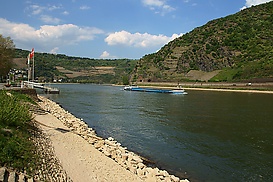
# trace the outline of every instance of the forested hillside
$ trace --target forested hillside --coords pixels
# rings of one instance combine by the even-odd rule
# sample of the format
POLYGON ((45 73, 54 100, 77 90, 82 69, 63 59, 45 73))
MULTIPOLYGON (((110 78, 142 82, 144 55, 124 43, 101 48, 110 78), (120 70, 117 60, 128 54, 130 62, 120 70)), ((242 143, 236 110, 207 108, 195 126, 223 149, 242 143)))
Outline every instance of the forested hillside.
POLYGON ((190 79, 187 74, 191 70, 199 70, 205 72, 211 72, 217 70, 222 70, 208 81, 238 81, 254 79, 264 79, 273 78, 273 2, 271 2, 243 10, 233 15, 211 21, 204 25, 195 29, 172 41, 163 47, 156 53, 144 56, 138 63, 131 77, 131 81, 186 81, 190 79))
MULTIPOLYGON (((102 83, 128 83, 128 77, 134 68, 136 64, 137 60, 121 59, 110 60, 104 59, 94 59, 68 56, 60 54, 56 54, 42 53, 35 52, 35 77, 41 81, 50 82, 54 80, 62 80, 62 82, 102 83)), ((27 68, 27 58, 29 51, 19 49, 15 49, 15 57, 21 65, 25 65, 27 68)))

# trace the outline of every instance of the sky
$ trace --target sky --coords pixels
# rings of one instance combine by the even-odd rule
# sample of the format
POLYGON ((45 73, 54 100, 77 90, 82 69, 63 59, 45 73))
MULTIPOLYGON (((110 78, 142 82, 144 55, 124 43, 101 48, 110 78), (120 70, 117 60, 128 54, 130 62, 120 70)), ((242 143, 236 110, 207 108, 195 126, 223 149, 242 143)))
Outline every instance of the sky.
POLYGON ((246 8, 268 2, 273 0, 3 0, 0 6, 0 34, 5 37, 11 37, 16 47, 22 49, 31 51, 33 47, 36 52, 40 52, 58 54, 64 54, 70 56, 85 57, 99 59, 138 59, 144 56, 158 51, 162 47, 170 41, 196 28, 205 24, 209 21, 236 13, 246 8))

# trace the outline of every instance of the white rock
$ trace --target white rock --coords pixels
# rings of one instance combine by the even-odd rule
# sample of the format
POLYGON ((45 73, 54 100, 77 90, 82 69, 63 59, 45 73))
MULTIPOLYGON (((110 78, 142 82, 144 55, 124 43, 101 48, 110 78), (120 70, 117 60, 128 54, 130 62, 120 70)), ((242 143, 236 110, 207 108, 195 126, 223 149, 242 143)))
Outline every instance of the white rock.
POLYGON ((128 158, 128 154, 124 153, 122 154, 121 155, 123 160, 127 160, 128 158))
POLYGON ((189 180, 185 179, 184 180, 180 180, 180 182, 189 182, 189 180))
POLYGON ((134 155, 133 157, 132 155, 132 159, 138 163, 142 163, 144 161, 138 156, 134 155))
POLYGON ((165 170, 161 170, 159 173, 160 175, 165 177, 169 176, 168 172, 165 170))
POLYGON ((138 176, 144 176, 144 170, 143 170, 139 168, 136 170, 138 176))
POLYGON ((110 137, 107 139, 110 141, 114 141, 114 138, 110 137))
POLYGON ((142 169, 146 166, 142 163, 138 163, 137 165, 139 169, 142 169))
POLYGON ((180 180, 179 178, 173 175, 170 175, 170 176, 172 180, 172 181, 177 182, 181 181, 180 180))
POLYGON ((95 149, 96 148, 97 149, 103 146, 104 145, 104 141, 102 140, 100 140, 98 141, 94 144, 95 149))

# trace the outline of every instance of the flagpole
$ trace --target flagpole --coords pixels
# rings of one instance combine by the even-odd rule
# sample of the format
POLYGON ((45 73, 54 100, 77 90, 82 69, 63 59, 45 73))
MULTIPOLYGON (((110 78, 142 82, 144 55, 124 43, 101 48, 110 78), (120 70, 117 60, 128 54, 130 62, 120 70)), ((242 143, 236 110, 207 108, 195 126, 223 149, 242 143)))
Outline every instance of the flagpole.
POLYGON ((28 64, 27 62, 28 66, 28 82, 29 84, 30 74, 30 53, 28 56, 28 64))
POLYGON ((33 61, 33 66, 32 75, 33 83, 35 79, 34 76, 34 55, 32 59, 33 61))
POLYGON ((34 48, 32 48, 32 50, 30 54, 29 53, 29 58, 32 59, 32 80, 34 83, 35 78, 34 71, 35 73, 34 67, 35 69, 34 56, 34 48))

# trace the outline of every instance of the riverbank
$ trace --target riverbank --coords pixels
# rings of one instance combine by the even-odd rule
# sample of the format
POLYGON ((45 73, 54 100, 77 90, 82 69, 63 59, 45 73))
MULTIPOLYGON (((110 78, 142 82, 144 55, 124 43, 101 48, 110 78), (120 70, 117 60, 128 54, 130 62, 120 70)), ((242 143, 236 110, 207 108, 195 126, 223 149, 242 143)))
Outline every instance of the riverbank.
POLYGON ((153 181, 173 181, 178 182, 187 181, 189 180, 182 180, 175 176, 168 173, 167 171, 149 167, 145 165, 145 159, 128 150, 119 143, 110 137, 106 139, 97 136, 95 131, 91 128, 83 121, 77 118, 70 113, 66 111, 53 101, 40 96, 37 97, 41 100, 38 103, 41 108, 47 112, 46 114, 35 114, 35 119, 42 129, 49 137, 55 150, 55 154, 70 179, 74 181, 153 181))
MULTIPOLYGON (((268 83, 206 83, 192 82, 186 83, 188 82, 184 83, 179 83, 179 86, 186 90, 210 91, 233 92, 254 93, 269 94, 273 94, 273 84, 272 82, 268 83)), ((159 82, 155 83, 149 82, 141 82, 136 84, 139 85, 137 86, 152 88, 173 89, 177 88, 178 83, 164 82, 159 82)))

